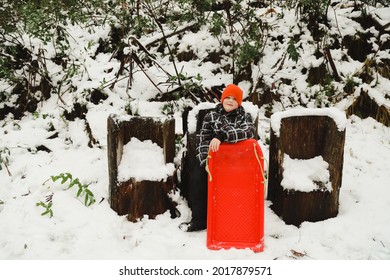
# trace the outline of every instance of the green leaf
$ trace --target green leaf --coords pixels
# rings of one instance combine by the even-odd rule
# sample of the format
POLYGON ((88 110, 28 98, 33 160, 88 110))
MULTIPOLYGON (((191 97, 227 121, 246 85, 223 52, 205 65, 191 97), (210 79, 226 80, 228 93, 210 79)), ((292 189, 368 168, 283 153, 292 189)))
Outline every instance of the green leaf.
POLYGON ((80 188, 79 189, 77 193, 77 197, 79 197, 81 194, 83 190, 84 189, 80 188))
POLYGON ((69 173, 64 174, 66 175, 62 174, 63 180, 62 178, 61 184, 64 184, 68 179, 72 180, 72 175, 69 173))
POLYGON ((52 181, 54 182, 58 180, 58 179, 62 177, 60 176, 51 176, 52 181))
POLYGON ((49 213, 51 211, 49 209, 47 210, 40 215, 43 216, 49 213))
POLYGON ((69 190, 71 188, 75 185, 79 185, 80 186, 81 185, 78 178, 77 178, 71 182, 68 188, 69 190))
POLYGON ((41 212, 41 216, 48 215, 50 216, 50 219, 53 215, 53 211, 51 210, 52 204, 50 201, 48 204, 45 204, 45 203, 41 201, 35 204, 38 206, 41 206, 45 208, 45 210, 42 214, 41 212))
POLYGON ((294 42, 295 44, 294 40, 290 40, 288 44, 287 51, 288 54, 290 59, 291 59, 295 62, 297 62, 300 56, 296 48, 294 42))
POLYGON ((85 188, 85 191, 88 195, 93 196, 93 194, 89 189, 85 188))

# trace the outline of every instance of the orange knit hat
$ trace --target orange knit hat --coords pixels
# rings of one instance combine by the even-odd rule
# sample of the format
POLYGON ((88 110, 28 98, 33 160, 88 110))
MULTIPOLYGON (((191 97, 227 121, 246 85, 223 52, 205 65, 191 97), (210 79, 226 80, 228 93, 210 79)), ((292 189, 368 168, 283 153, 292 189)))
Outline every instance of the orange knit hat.
POLYGON ((229 84, 224 90, 221 97, 221 101, 222 103, 224 99, 229 96, 234 96, 237 101, 239 106, 241 105, 243 97, 243 92, 237 85, 233 84, 229 84))

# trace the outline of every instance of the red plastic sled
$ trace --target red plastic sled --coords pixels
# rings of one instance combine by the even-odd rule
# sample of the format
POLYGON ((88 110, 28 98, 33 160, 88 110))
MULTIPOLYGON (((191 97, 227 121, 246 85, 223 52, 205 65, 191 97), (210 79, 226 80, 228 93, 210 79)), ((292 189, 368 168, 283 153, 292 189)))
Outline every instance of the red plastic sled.
POLYGON ((255 139, 251 139, 233 144, 223 143, 217 152, 210 152, 208 163, 209 176, 208 185, 208 203, 207 226, 207 248, 215 250, 233 248, 249 248, 256 252, 262 252, 264 247, 264 163, 262 150, 255 139))

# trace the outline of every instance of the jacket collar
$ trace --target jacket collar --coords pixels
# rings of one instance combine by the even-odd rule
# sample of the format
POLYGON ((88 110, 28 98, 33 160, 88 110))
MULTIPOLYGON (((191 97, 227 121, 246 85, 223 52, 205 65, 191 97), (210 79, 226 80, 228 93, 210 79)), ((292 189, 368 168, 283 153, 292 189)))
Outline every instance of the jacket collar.
POLYGON ((244 111, 243 107, 241 106, 240 106, 236 109, 230 112, 226 112, 221 103, 219 103, 218 105, 217 103, 216 110, 217 112, 223 115, 230 116, 234 116, 238 114, 242 114, 244 111))

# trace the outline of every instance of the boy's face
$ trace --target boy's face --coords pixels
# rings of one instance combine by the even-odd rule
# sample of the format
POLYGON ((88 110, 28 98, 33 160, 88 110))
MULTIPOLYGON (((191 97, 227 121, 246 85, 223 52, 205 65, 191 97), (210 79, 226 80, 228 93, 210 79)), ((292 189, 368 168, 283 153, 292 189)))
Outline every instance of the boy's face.
POLYGON ((238 103, 235 97, 233 96, 227 96, 223 101, 222 103, 223 107, 227 113, 234 110, 238 108, 238 103))

